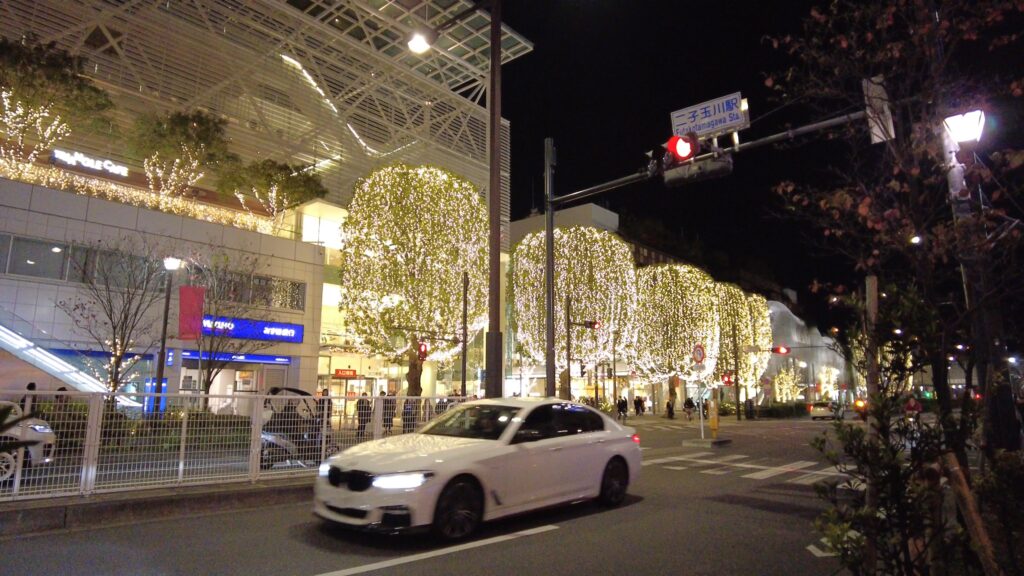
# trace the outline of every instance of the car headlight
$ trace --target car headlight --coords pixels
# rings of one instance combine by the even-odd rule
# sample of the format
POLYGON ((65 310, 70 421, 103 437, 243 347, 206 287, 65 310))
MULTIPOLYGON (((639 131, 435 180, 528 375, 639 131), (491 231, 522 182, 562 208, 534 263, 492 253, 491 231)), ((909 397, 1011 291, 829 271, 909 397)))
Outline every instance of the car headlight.
POLYGON ((53 432, 50 426, 43 424, 34 424, 29 426, 30 429, 38 433, 51 433, 53 432))
POLYGON ((429 472, 415 472, 411 473, 405 473, 389 474, 374 476, 372 483, 373 487, 384 489, 409 489, 416 488, 423 485, 433 474, 429 472))
POLYGON ((320 464, 318 471, 318 475, 321 477, 326 477, 329 475, 329 471, 331 467, 331 464, 327 462, 324 462, 320 464))

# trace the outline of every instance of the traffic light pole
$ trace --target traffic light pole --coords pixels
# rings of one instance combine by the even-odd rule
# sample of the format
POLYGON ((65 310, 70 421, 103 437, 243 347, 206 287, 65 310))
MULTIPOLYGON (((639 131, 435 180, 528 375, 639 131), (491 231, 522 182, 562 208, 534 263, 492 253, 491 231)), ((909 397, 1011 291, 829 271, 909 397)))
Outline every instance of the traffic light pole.
MULTIPOLYGON (((545 394, 549 397, 555 397, 555 377, 554 308, 555 293, 554 286, 554 212, 559 207, 626 186, 646 181, 659 175, 661 168, 654 159, 643 169, 633 174, 555 198, 553 179, 556 151, 552 138, 545 138, 544 186, 545 190, 545 235, 546 257, 545 279, 546 311, 545 329, 546 337, 546 381, 545 394)), ((733 146, 697 156, 686 162, 695 163, 720 157, 724 153, 736 153, 795 138, 799 136, 864 119, 867 115, 865 110, 817 122, 744 143, 737 143, 733 146)))

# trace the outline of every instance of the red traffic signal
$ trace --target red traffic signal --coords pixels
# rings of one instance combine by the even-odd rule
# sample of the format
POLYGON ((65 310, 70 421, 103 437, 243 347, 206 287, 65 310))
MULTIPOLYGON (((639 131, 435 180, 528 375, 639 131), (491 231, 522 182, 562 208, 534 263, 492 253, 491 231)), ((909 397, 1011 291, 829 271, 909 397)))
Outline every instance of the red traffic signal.
POLYGON ((667 142, 666 147, 676 162, 680 162, 688 160, 697 155, 700 151, 700 144, 697 136, 693 133, 689 133, 683 136, 672 136, 667 142))
POLYGON ((728 386, 733 383, 733 377, 731 372, 726 372, 722 374, 721 379, 724 385, 728 386))
POLYGON ((418 357, 420 361, 424 361, 427 357, 429 351, 428 348, 428 344, 424 341, 420 341, 418 345, 418 357))
POLYGON ((598 321, 591 320, 583 322, 583 325, 587 328, 597 330, 601 328, 601 323, 602 322, 598 321))
POLYGON ((783 345, 784 346, 776 346, 771 348, 771 352, 775 354, 785 355, 790 354, 791 348, 783 345))

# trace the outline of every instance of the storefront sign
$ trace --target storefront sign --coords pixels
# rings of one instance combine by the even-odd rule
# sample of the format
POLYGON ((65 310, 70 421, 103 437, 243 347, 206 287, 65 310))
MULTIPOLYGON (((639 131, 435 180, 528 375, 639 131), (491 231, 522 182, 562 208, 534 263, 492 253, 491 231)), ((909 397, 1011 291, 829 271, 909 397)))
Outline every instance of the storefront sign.
MULTIPOLYGON (((256 354, 242 354, 218 353, 213 357, 218 361, 259 364, 291 365, 291 357, 285 356, 264 355, 256 354)), ((199 352, 195 350, 183 350, 181 355, 183 360, 196 360, 200 358, 199 352)), ((209 361, 211 357, 209 352, 202 352, 202 360, 209 361)))
POLYGON ((335 369, 334 374, 334 379, 353 379, 357 377, 357 371, 353 369, 335 369))
POLYGON ((204 335, 221 336, 240 339, 259 340, 298 343, 302 343, 304 330, 302 325, 254 320, 241 318, 214 317, 210 315, 204 315, 202 322, 202 331, 204 335))
POLYGON ((72 167, 79 166, 96 171, 107 173, 122 177, 126 177, 130 174, 127 167, 107 159, 94 158, 77 151, 68 151, 57 149, 53 149, 52 156, 53 160, 72 167))

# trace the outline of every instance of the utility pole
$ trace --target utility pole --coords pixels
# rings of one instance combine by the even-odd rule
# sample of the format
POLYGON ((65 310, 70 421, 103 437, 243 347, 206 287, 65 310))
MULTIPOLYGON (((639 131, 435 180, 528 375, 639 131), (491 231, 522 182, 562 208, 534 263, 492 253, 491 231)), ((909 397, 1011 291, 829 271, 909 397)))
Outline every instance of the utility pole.
POLYGON ((545 220, 547 232, 545 238, 546 251, 545 268, 545 291, 546 319, 545 326, 546 338, 545 347, 546 377, 545 396, 554 397, 556 393, 555 383, 556 377, 554 321, 553 322, 555 291, 554 286, 554 242, 553 238, 554 220, 553 193, 553 177, 556 158, 553 139, 545 138, 545 163, 544 186, 546 202, 545 220))
POLYGON ((462 350, 461 367, 462 371, 461 384, 461 396, 465 398, 466 394, 467 365, 468 335, 467 318, 468 314, 468 293, 469 281, 468 272, 463 272, 463 279, 462 338, 461 337, 462 350))
POLYGON ((736 387, 736 411, 737 421, 741 421, 740 390, 741 383, 739 377, 739 352, 738 341, 735 322, 732 322, 732 338, 734 353, 734 384, 736 387))
MULTIPOLYGON (((865 287, 866 308, 865 323, 865 331, 867 335, 866 349, 867 363, 866 385, 868 394, 868 444, 875 444, 878 440, 878 424, 872 414, 874 403, 879 402, 879 370, 877 336, 875 331, 878 311, 878 291, 877 276, 872 274, 866 278, 865 287)), ((869 518, 874 519, 878 496, 878 488, 873 481, 869 481, 866 486, 865 501, 865 507, 869 518)), ((876 572, 877 562, 877 552, 872 539, 868 537, 865 541, 865 566, 869 576, 876 572)))
POLYGON ((559 397, 564 400, 570 399, 571 395, 571 373, 572 355, 571 350, 572 346, 571 331, 571 319, 572 307, 571 296, 567 294, 565 301, 565 319, 566 341, 566 358, 567 362, 566 371, 566 382, 559 392, 559 397))

